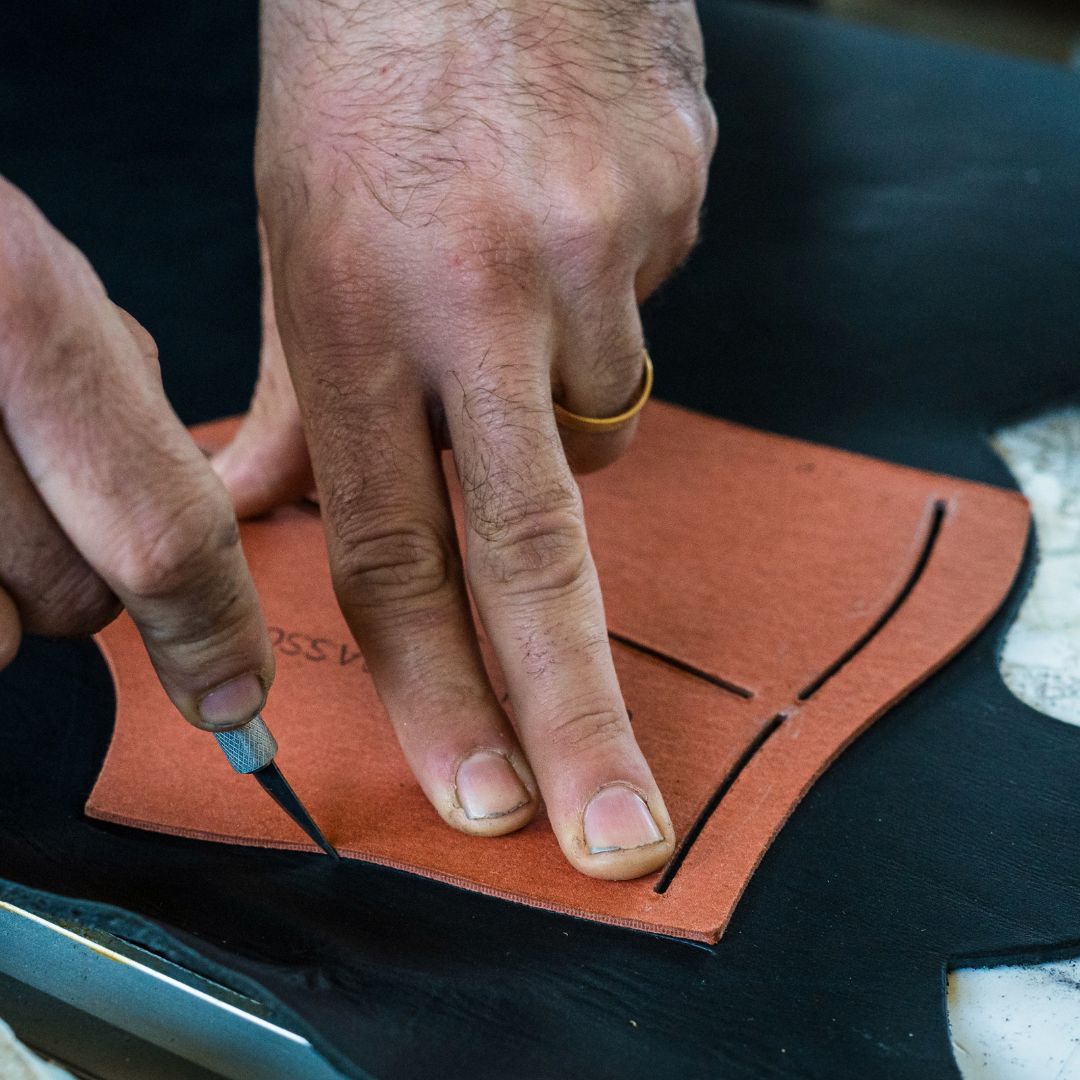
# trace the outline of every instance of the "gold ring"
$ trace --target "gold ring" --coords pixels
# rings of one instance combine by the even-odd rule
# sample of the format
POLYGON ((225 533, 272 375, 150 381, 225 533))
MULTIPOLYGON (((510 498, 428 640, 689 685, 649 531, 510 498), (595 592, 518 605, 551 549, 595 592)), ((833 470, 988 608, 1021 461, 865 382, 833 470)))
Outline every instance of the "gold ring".
POLYGON ((599 418, 582 416, 571 412, 557 403, 554 403, 555 418, 559 426, 567 429, 591 434, 610 433, 628 424, 642 409, 651 395, 654 377, 653 364, 647 351, 643 351, 644 361, 644 370, 641 390, 637 398, 631 406, 615 416, 599 418))

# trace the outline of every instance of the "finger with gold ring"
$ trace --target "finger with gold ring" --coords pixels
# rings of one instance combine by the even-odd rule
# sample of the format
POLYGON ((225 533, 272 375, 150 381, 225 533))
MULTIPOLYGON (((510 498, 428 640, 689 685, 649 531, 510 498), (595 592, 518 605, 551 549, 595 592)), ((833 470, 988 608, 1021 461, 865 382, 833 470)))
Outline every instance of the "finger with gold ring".
POLYGON ((588 417, 571 412, 558 403, 554 403, 555 418, 559 426, 568 430, 593 434, 609 434, 625 426, 638 415, 650 397, 653 386, 654 373, 651 359, 647 351, 643 351, 644 369, 640 392, 633 403, 626 409, 618 414, 610 417, 588 417))

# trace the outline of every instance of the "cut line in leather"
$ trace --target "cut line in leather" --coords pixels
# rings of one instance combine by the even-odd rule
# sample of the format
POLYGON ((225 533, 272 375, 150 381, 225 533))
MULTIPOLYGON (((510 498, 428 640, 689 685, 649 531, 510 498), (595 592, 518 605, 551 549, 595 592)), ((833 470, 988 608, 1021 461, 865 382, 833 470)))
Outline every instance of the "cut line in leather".
POLYGON ((654 890, 661 894, 667 891, 693 845, 727 793, 757 752, 781 725, 793 715, 799 703, 806 701, 818 691, 868 644, 898 612, 918 582, 927 567, 946 515, 946 505, 937 499, 931 506, 923 545, 907 579, 876 621, 835 661, 799 693, 791 707, 778 713, 766 724, 723 779, 712 797, 695 820, 661 873, 654 890))
POLYGON ((755 696, 752 691, 724 678, 699 669, 693 665, 636 641, 624 634, 609 631, 608 635, 611 640, 631 649, 652 657, 743 699, 750 700, 755 696))
POLYGON ((940 501, 934 501, 923 547, 909 577, 895 597, 876 622, 842 655, 816 678, 799 692, 796 699, 801 702, 807 700, 821 689, 824 684, 835 675, 861 651, 884 627, 896 613, 918 583, 930 559, 946 514, 945 504, 940 501))
POLYGON ((662 894, 667 891, 686 857, 708 821, 740 774, 757 752, 772 735, 789 717, 790 713, 780 711, 760 731, 725 776, 715 792, 677 847, 655 886, 655 893, 662 894))

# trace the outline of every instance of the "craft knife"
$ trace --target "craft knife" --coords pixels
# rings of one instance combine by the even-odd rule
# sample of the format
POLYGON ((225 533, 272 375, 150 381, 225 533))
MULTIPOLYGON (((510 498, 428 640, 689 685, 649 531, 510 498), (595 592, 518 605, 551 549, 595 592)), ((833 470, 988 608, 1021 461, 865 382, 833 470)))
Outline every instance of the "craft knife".
POLYGON ((241 727, 213 734, 232 768, 238 773, 252 775, 277 804, 323 851, 335 859, 339 858, 338 853, 326 839, 287 781, 274 760, 279 746, 260 714, 256 716, 241 727))

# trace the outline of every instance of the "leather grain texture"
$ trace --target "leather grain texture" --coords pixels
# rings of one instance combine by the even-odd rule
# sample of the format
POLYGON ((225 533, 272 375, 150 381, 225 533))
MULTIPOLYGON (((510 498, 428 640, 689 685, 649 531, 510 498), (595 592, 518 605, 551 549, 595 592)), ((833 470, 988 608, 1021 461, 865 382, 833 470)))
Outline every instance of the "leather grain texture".
MULTIPOLYGON (((638 738, 657 775, 682 843, 666 872, 632 882, 602 882, 583 877, 566 865, 543 815, 516 835, 494 839, 470 838, 443 825, 411 777, 332 593, 318 511, 296 506, 242 526, 243 545, 262 597, 277 653, 278 675, 265 715, 281 746, 277 761, 332 843, 344 855, 399 868, 522 903, 635 928, 709 942, 718 940, 758 863, 802 796, 853 739, 960 649, 986 623, 1006 595, 1023 554, 1029 523, 1026 501, 1019 494, 761 432, 657 402, 646 409, 634 450, 611 469, 582 481, 591 540, 604 588, 618 674, 638 738)), ((233 774, 212 739, 182 723, 160 689, 131 621, 122 617, 99 636, 116 684, 118 703, 114 739, 85 809, 98 819, 208 840, 310 850, 312 844, 250 781, 233 774)), ((215 445, 231 430, 228 420, 196 429, 203 445, 215 445)), ((485 657, 501 695, 501 680, 485 642, 485 657)))

